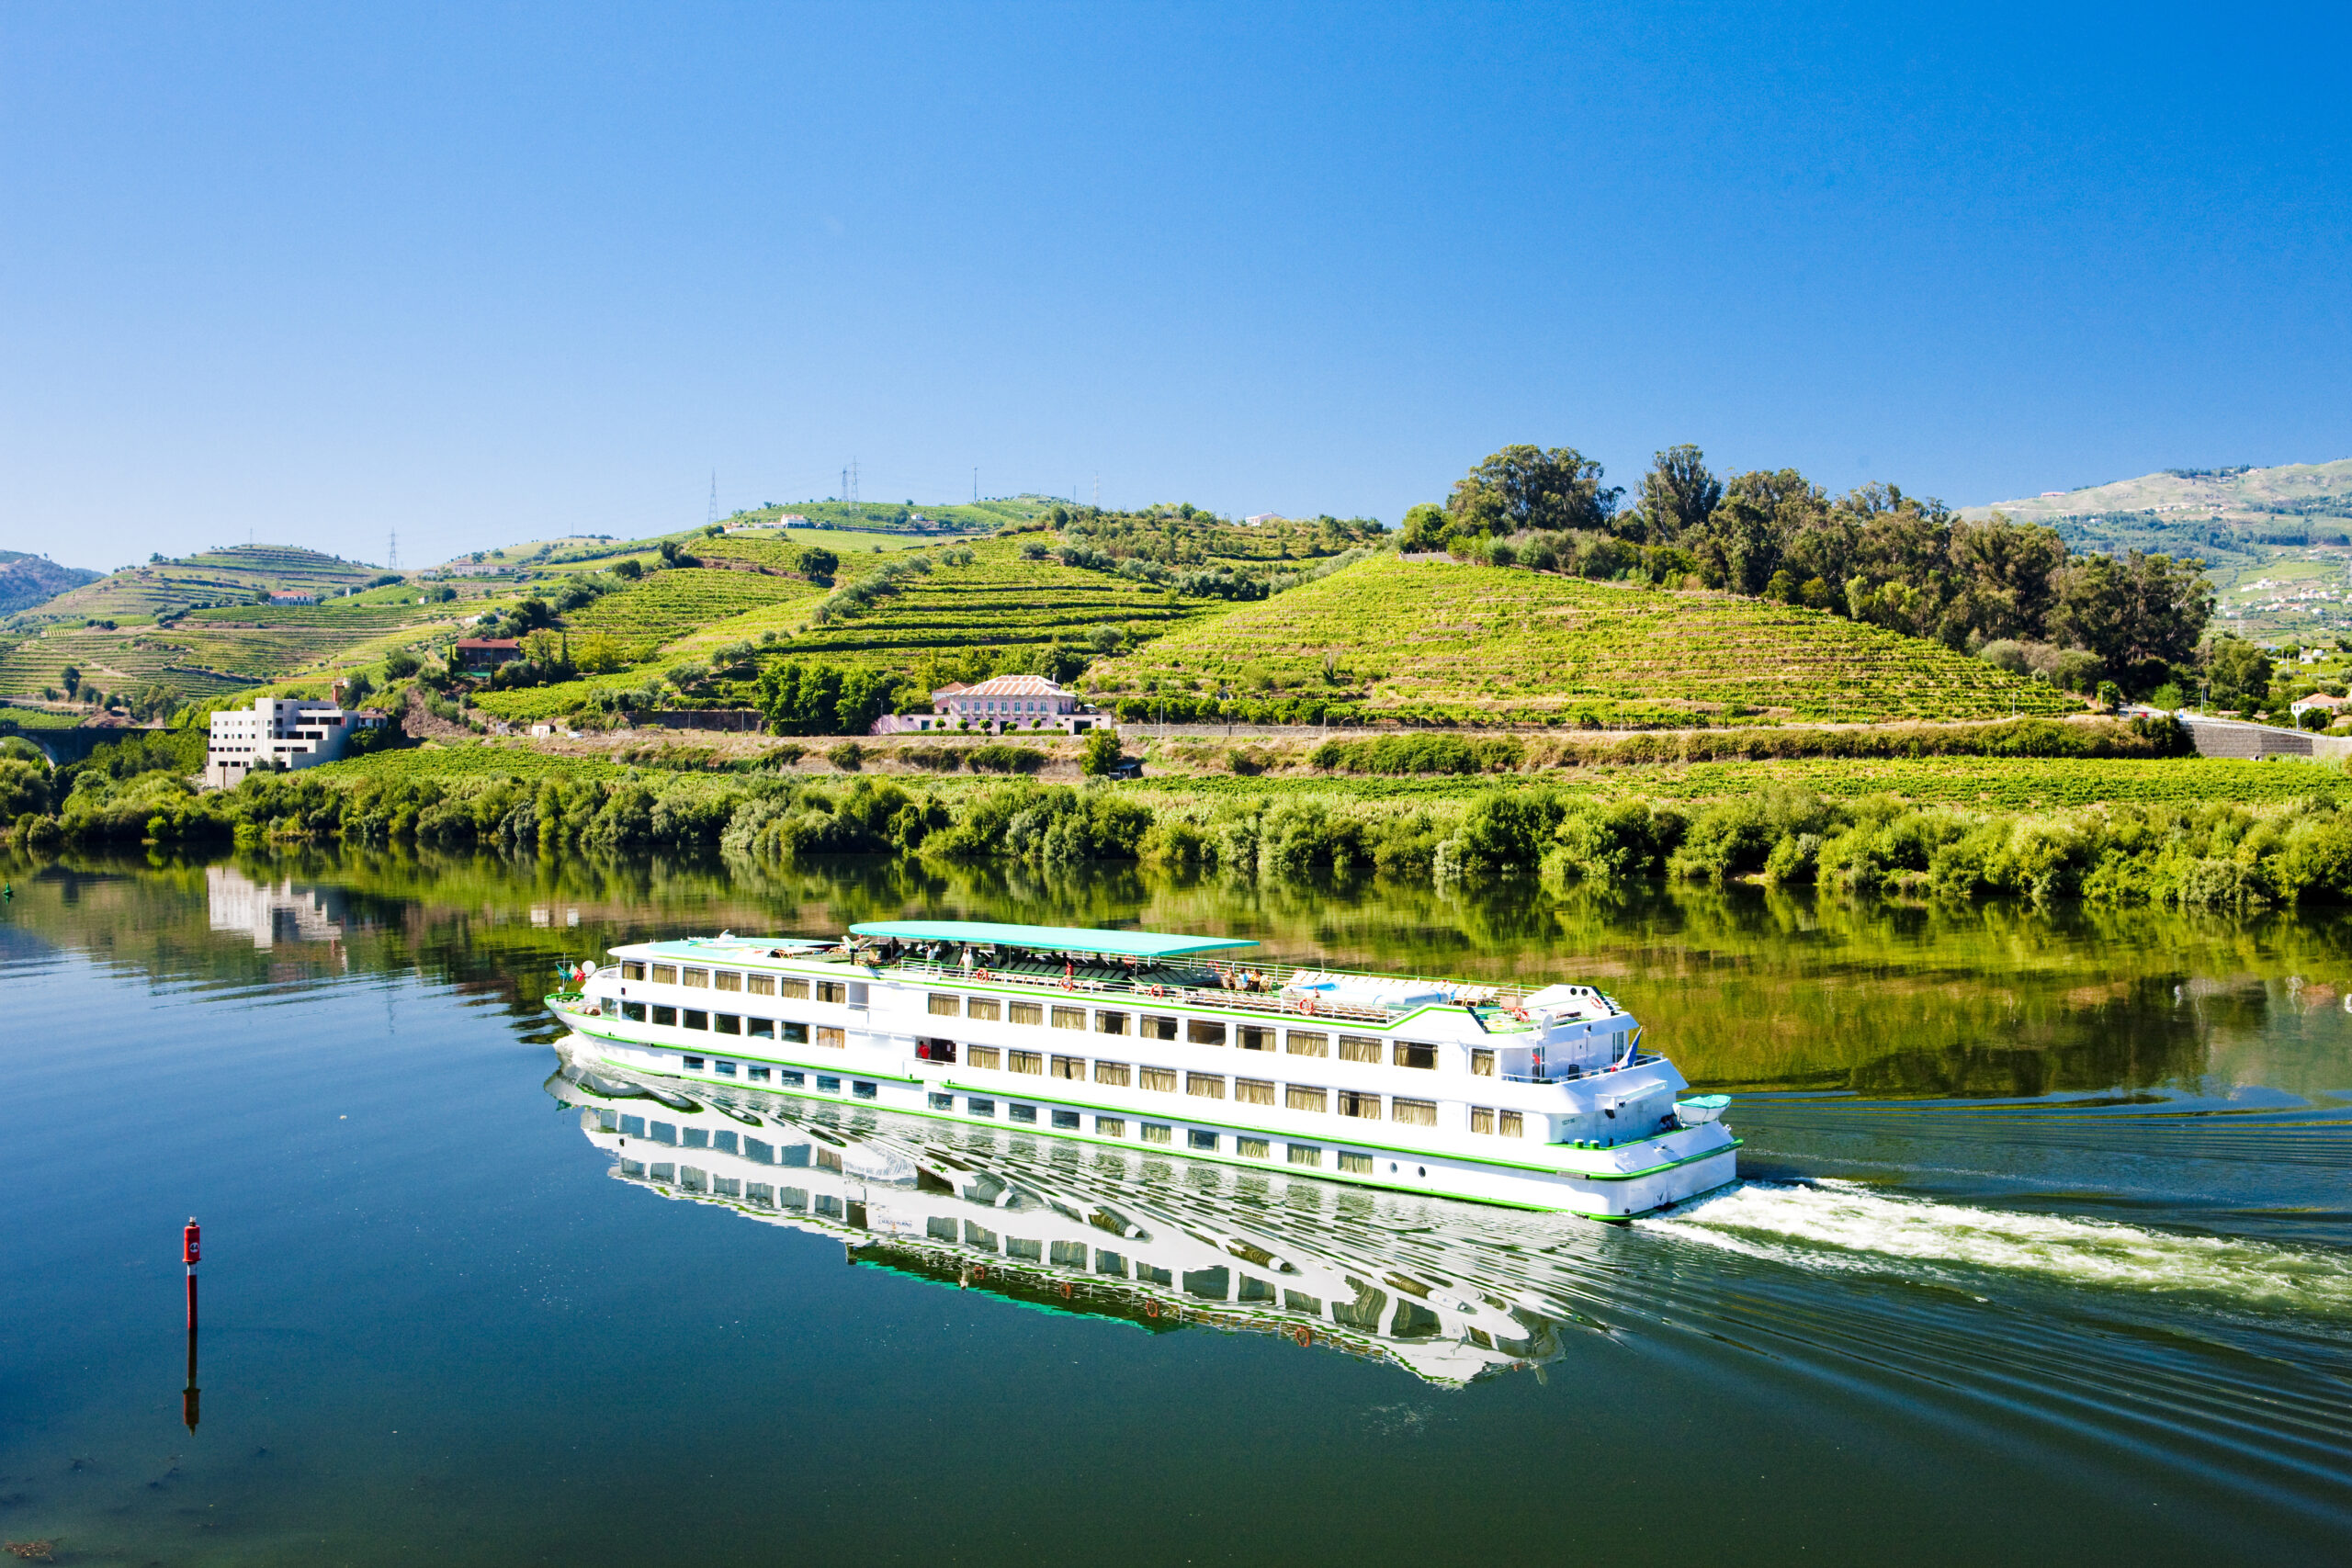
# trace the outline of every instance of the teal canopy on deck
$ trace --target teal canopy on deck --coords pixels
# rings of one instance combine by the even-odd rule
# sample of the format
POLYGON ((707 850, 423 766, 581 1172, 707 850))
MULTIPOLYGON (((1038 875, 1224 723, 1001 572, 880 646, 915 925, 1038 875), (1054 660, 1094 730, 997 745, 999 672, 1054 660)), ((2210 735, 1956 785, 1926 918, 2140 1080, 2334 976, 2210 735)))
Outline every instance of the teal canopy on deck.
POLYGON ((893 938, 909 942, 940 942, 1109 954, 1147 959, 1159 959, 1254 945, 1253 940, 1212 938, 1125 931, 1111 931, 959 921, 880 921, 852 925, 851 931, 859 937, 893 938))

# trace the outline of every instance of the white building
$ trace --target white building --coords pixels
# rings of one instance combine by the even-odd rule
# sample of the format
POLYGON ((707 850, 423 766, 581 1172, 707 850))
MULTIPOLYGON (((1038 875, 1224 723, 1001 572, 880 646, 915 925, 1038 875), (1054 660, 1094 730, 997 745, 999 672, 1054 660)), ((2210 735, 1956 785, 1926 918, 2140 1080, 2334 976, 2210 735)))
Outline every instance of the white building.
POLYGON ((345 710, 334 703, 317 700, 262 697, 250 707, 213 714, 205 775, 207 787, 233 787, 257 765, 288 772, 340 759, 353 732, 381 728, 389 718, 380 709, 345 710))
POLYGON ((1000 675, 974 685, 952 684, 932 693, 934 712, 930 715, 891 715, 877 721, 872 732, 881 734, 963 729, 994 732, 1053 728, 1078 735, 1094 728, 1114 727, 1108 716, 1080 701, 1076 694, 1035 674, 1000 675))

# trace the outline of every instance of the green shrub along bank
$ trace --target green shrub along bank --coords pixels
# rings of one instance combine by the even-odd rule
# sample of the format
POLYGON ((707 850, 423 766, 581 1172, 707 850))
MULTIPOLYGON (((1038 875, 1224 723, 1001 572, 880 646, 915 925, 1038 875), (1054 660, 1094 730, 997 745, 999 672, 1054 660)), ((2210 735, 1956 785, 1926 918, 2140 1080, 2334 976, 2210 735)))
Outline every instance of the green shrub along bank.
POLYGON ((1681 803, 1527 787, 1397 797, 1177 794, 1095 781, 1078 788, 1019 777, 909 789, 887 779, 815 782, 776 773, 641 772, 602 763, 570 768, 536 754, 399 752, 294 774, 255 774, 235 789, 199 795, 187 783, 187 740, 167 734, 100 749, 87 763, 42 780, 28 759, 5 757, 17 849, 141 842, 197 846, 333 840, 493 847, 542 853, 642 847, 707 850, 778 860, 832 853, 1058 863, 1139 861, 1271 879, 1361 872, 1441 882, 1517 874, 1608 886, 1636 879, 1737 880, 1938 898, 2007 897, 2232 908, 2352 897, 2352 812, 2320 795, 2271 804, 2148 803, 2010 811, 1912 804, 1883 795, 1845 800, 1785 786, 1681 803), (466 763, 435 770, 416 764, 436 755, 466 763))
POLYGON ((1428 733, 1325 741, 1307 756, 1308 764, 1318 771, 1354 774, 1458 774, 1512 772, 1526 768, 1813 759, 1885 760, 1934 757, 2066 759, 2162 759, 2194 755, 2194 746, 2184 726, 2168 717, 2076 723, 2029 718, 1975 725, 1923 725, 1838 728, 1790 727, 1733 730, 1641 733, 1609 739, 1562 737, 1472 739, 1428 733))

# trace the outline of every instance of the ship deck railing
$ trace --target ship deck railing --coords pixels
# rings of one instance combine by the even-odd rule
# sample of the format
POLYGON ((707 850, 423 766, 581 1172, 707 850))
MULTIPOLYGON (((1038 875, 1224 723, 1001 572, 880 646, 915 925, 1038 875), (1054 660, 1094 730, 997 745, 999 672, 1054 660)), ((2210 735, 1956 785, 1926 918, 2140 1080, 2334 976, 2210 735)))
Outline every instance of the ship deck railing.
POLYGON ((1664 1061, 1666 1057, 1657 1053, 1637 1051, 1630 1062, 1614 1057, 1598 1066, 1581 1066, 1566 1065, 1540 1075, 1504 1073, 1499 1075, 1502 1081, 1533 1085, 1546 1085, 1580 1079, 1606 1074, 1616 1070, 1664 1061))

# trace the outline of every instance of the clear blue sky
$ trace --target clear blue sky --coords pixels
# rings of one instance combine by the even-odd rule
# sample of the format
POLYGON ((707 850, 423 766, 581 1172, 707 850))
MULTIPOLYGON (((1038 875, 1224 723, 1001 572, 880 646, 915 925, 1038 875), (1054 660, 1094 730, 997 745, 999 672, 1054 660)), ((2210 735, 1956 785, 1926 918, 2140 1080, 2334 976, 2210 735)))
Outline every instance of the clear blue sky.
POLYGON ((1793 465, 1835 490, 1875 479, 1964 504, 2183 466, 2352 456, 2345 8, 1353 6, 164 6, 19 5, 0 17, 0 544, 98 568, 254 536, 377 559, 397 526, 407 563, 554 532, 634 533, 701 522, 714 468, 723 507, 828 495, 854 457, 865 499, 944 501, 1032 489, 1243 511, 1398 516, 1504 442, 1576 445, 1629 483, 1661 445, 1697 441, 1720 468, 1793 465))

